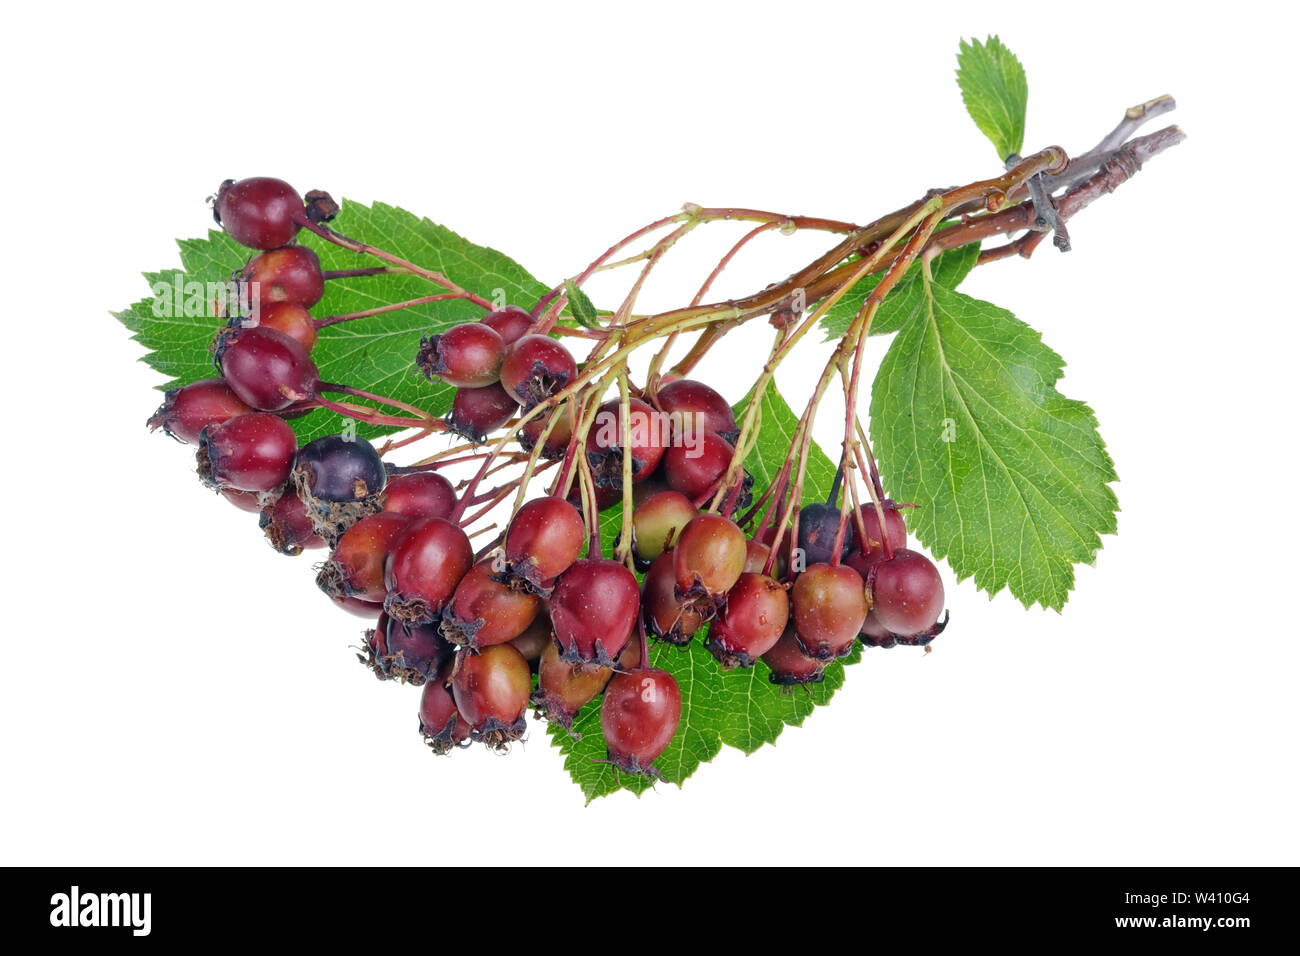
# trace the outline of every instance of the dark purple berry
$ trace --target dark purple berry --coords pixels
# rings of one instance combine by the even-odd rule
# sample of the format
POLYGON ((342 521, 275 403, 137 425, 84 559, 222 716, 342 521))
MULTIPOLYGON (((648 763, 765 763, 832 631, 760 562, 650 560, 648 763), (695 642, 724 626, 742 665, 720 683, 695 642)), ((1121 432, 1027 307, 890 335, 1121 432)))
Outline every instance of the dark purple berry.
POLYGON ((432 624, 406 625, 386 614, 382 614, 376 629, 367 640, 371 658, 368 662, 378 678, 396 680, 418 686, 434 679, 451 660, 454 650, 441 635, 437 626, 432 624))
POLYGON ((367 440, 354 435, 335 434, 315 439, 302 447, 299 451, 294 471, 303 490, 312 497, 323 501, 340 502, 359 500, 383 492, 386 482, 386 472, 379 454, 367 440))
MULTIPOLYGON (((838 529, 841 509, 836 505, 817 502, 801 508, 799 514, 798 546, 803 550, 804 560, 804 567, 831 561, 834 542, 838 529)), ((841 544, 840 555, 843 558, 848 532, 841 544)))

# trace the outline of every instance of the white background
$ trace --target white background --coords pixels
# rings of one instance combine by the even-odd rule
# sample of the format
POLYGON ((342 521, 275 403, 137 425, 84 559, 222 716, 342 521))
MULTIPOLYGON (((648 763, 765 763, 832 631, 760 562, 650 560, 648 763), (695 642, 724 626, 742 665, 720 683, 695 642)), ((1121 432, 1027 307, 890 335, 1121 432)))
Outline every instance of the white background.
MULTIPOLYGON (((3 238, 8 277, 3 341, 6 640, 0 671, 0 862, 53 864, 737 862, 1152 864, 1297 863, 1294 551, 1294 254, 1286 225, 1295 151, 1291 35, 1278 5, 1125 5, 1119 9, 962 5, 656 4, 464 6, 474 14, 427 5, 21 5, 4 31, 3 238), (869 653, 832 705, 749 758, 729 750, 685 784, 586 806, 541 732, 505 759, 478 750, 435 761, 415 734, 417 691, 368 679, 351 654, 364 622, 333 611, 313 586, 309 558, 283 559, 261 542, 255 520, 203 491, 193 476, 191 450, 143 429, 161 379, 109 314, 145 294, 139 272, 177 264, 173 238, 201 235, 211 222, 203 200, 223 178, 270 174, 354 200, 394 202, 507 252, 547 281, 576 271, 617 237, 692 200, 868 220, 931 188, 995 174, 994 152, 965 116, 952 75, 958 38, 995 32, 1019 54, 1031 78, 1027 151, 1054 142, 1082 152, 1135 102, 1172 92, 1189 139, 1070 223, 1076 250, 981 268, 963 288, 1029 320, 1070 363, 1061 390, 1094 406, 1120 474, 1120 526, 1059 616, 947 579, 953 624, 928 657, 909 649, 869 653), (653 839, 645 854, 617 837, 631 830, 653 839)), ((680 249, 641 305, 678 305, 737 233, 723 228, 680 249)), ((717 289, 733 295, 781 278, 825 240, 770 236, 717 289)), ((757 330, 700 370, 734 399, 745 391, 767 337, 757 330)), ((811 344, 778 378, 792 404, 802 404, 825 347, 811 344)), ((833 444, 836 414, 828 410, 819 433, 833 444)))

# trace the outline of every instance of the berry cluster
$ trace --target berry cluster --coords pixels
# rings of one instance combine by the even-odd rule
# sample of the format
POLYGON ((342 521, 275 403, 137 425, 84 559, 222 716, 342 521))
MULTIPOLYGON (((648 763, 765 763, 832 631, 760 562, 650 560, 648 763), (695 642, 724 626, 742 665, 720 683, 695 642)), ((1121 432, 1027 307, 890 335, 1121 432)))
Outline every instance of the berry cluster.
POLYGON ((414 359, 418 370, 457 389, 445 420, 394 401, 406 418, 324 398, 327 391, 386 401, 342 384, 323 384, 311 355, 322 327, 359 316, 311 317, 329 279, 314 251, 293 243, 302 228, 358 252, 370 249, 322 226, 336 208, 324 193, 299 194, 281 180, 260 178, 223 183, 215 202, 216 219, 237 241, 259 251, 237 275, 246 305, 216 336, 212 358, 221 375, 170 391, 149 424, 196 446, 200 479, 244 510, 256 510, 270 545, 286 555, 326 549, 316 574, 319 588, 340 607, 373 620, 361 658, 377 677, 423 687, 418 720, 424 740, 439 754, 477 741, 500 751, 522 737, 528 710, 568 731, 580 709, 598 699, 609 762, 627 774, 658 775, 653 763, 671 742, 681 717, 682 693, 672 673, 650 666, 649 639, 684 648, 699 633, 723 669, 753 667, 761 658, 776 685, 821 681, 826 663, 848 653, 856 639, 871 647, 928 644, 943 628, 943 583, 930 560, 909 548, 900 506, 884 497, 872 463, 870 501, 839 500, 843 465, 830 501, 800 507, 801 475, 786 471, 754 500, 753 478, 741 467, 747 432, 724 397, 705 383, 675 374, 654 374, 642 389, 622 377, 612 400, 564 344, 547 333, 546 308, 490 307, 436 273, 421 273, 486 309, 483 317, 423 337, 414 359), (404 467, 383 459, 386 451, 347 431, 299 445, 287 420, 320 407, 373 424, 449 432, 468 440, 460 459, 441 455, 404 467), (517 499, 504 532, 478 550, 470 542, 476 524, 513 493, 517 499), (602 556, 599 511, 617 504, 623 507, 624 529, 613 557, 602 556), (508 444, 525 474, 496 490, 479 487, 508 444), (440 469, 466 459, 483 462, 473 478, 453 484, 440 469), (527 499, 528 480, 551 466, 558 472, 546 495, 527 499))

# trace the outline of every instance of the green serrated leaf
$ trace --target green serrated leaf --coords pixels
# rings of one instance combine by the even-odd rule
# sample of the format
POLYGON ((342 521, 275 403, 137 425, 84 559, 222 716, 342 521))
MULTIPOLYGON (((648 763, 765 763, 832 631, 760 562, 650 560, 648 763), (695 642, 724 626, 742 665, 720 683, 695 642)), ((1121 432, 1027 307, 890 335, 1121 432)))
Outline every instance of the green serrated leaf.
MULTIPOLYGON (((440 382, 428 382, 415 368, 414 360, 421 337, 482 316, 480 308, 463 300, 445 300, 322 328, 313 356, 323 381, 353 385, 441 414, 449 408, 455 390, 440 382)), ((222 323, 206 305, 209 282, 222 287, 253 253, 220 232, 210 232, 206 238, 180 241, 183 269, 145 275, 152 288, 174 290, 176 281, 190 284, 194 295, 156 294, 115 315, 150 352, 143 360, 172 379, 162 387, 172 387, 215 375, 208 352, 211 340, 222 323), (200 315, 187 315, 165 305, 198 303, 200 315)), ((343 234, 377 245, 424 267, 443 272, 464 287, 501 305, 513 304, 531 308, 548 289, 512 259, 496 251, 472 243, 448 229, 382 202, 369 207, 348 201, 333 224, 343 234)), ((397 274, 329 280, 325 296, 312 312, 317 316, 355 312, 437 293, 437 287, 420 277, 397 274)), ((371 266, 376 260, 344 250, 304 232, 300 242, 316 250, 326 271, 371 266)), ((320 409, 292 422, 301 442, 341 430, 342 418, 320 409)), ((358 433, 370 438, 394 430, 358 424, 358 433)))
POLYGON ((1027 81, 1024 69, 1012 52, 994 34, 983 43, 977 40, 961 41, 958 58, 957 79, 965 106, 979 129, 992 141, 1002 162, 1011 154, 1018 154, 1023 147, 1027 106, 1027 81))
MULTIPOLYGON (((921 309, 923 298, 919 276, 920 264, 915 262, 877 309, 869 335, 879 335, 895 332, 921 309)), ((866 299, 879 283, 883 275, 867 276, 831 307, 823 317, 820 324, 826 333, 826 341, 832 341, 843 338, 866 299)), ((931 264, 934 281, 950 289, 956 288, 976 265, 979 253, 979 243, 971 243, 940 254, 931 264)))
MULTIPOLYGON (((766 743, 774 742, 786 725, 799 727, 816 706, 827 703, 844 681, 844 666, 857 662, 862 650, 856 645, 850 656, 827 665, 824 682, 807 686, 810 690, 782 688, 770 683, 768 667, 760 661, 752 668, 723 671, 705 646, 699 634, 685 650, 661 644, 650 647, 651 665, 671 672, 681 687, 683 704, 680 726, 668 748, 654 763, 666 782, 680 786, 700 765, 715 758, 724 744, 750 754, 766 743)), ((585 706, 574 720, 573 736, 558 728, 550 727, 551 740, 564 754, 564 766, 589 801, 625 788, 639 795, 655 785, 652 779, 622 773, 607 763, 598 700, 585 706)))
POLYGON ((1065 365, 1034 330, 1004 309, 935 284, 922 287, 924 309, 902 327, 883 361, 873 386, 870 412, 872 440, 890 496, 921 505, 906 514, 913 531, 936 557, 946 558, 960 579, 973 576, 977 586, 994 594, 1006 586, 1021 602, 1061 610, 1074 583, 1074 563, 1093 561, 1102 544, 1098 536, 1116 531, 1117 500, 1108 483, 1118 480, 1089 406, 1061 395, 1055 387, 1065 365))
POLYGON ((570 310, 574 319, 582 326, 591 329, 595 329, 600 327, 599 317, 594 305, 586 294, 571 280, 566 280, 565 284, 570 310))
MULTIPOLYGON (((680 785, 704 763, 714 758, 725 744, 749 753, 776 740, 786 725, 800 725, 816 706, 827 703, 844 681, 844 666, 857 662, 861 652, 857 646, 849 656, 827 666, 823 683, 792 691, 771 684, 768 667, 760 661, 754 668, 723 671, 705 646, 706 631, 699 633, 685 650, 661 644, 651 646, 651 665, 671 672, 682 689, 683 710, 680 728, 669 747, 655 763, 667 782, 680 785)), ((607 763, 597 701, 583 707, 573 724, 575 737, 551 727, 553 742, 564 754, 564 765, 589 801, 624 788, 640 795, 654 784, 648 779, 621 773, 607 763)), ((745 465, 754 474, 757 487, 763 487, 779 471, 786 458, 798 419, 773 386, 762 397, 762 424, 755 446, 745 465)), ((836 466, 815 444, 810 452, 806 478, 806 495, 822 499, 828 494, 836 466)), ((617 538, 622 513, 616 504, 601 514, 602 536, 608 547, 617 538)), ((748 397, 736 406, 737 418, 743 413, 748 397)))

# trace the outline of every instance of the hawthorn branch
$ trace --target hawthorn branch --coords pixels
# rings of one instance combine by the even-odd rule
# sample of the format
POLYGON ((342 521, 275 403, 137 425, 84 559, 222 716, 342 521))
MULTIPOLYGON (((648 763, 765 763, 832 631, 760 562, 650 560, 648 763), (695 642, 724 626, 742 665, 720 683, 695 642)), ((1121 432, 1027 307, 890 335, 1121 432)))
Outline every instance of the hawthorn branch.
POLYGON ((1176 102, 1172 96, 1164 95, 1128 109, 1120 123, 1091 150, 1073 159, 1064 173, 1054 176, 1043 176, 1043 185, 1050 194, 1062 188, 1067 188, 1098 169, 1114 151, 1120 148, 1150 120, 1176 109, 1176 102))
MULTIPOLYGON (((1146 161, 1183 141, 1186 137, 1178 126, 1170 126, 1151 134, 1136 138, 1110 153, 1095 173, 1070 188, 1055 201, 1057 210, 1063 220, 1068 220, 1099 198, 1114 191, 1138 172, 1146 161)), ((1034 212, 1033 202, 1026 202, 1009 209, 986 216, 973 217, 944 229, 933 238, 925 255, 931 257, 947 250, 1000 235, 1005 235, 1033 228, 1034 212)), ((1011 253, 992 255, 986 261, 994 261, 1011 253)))

